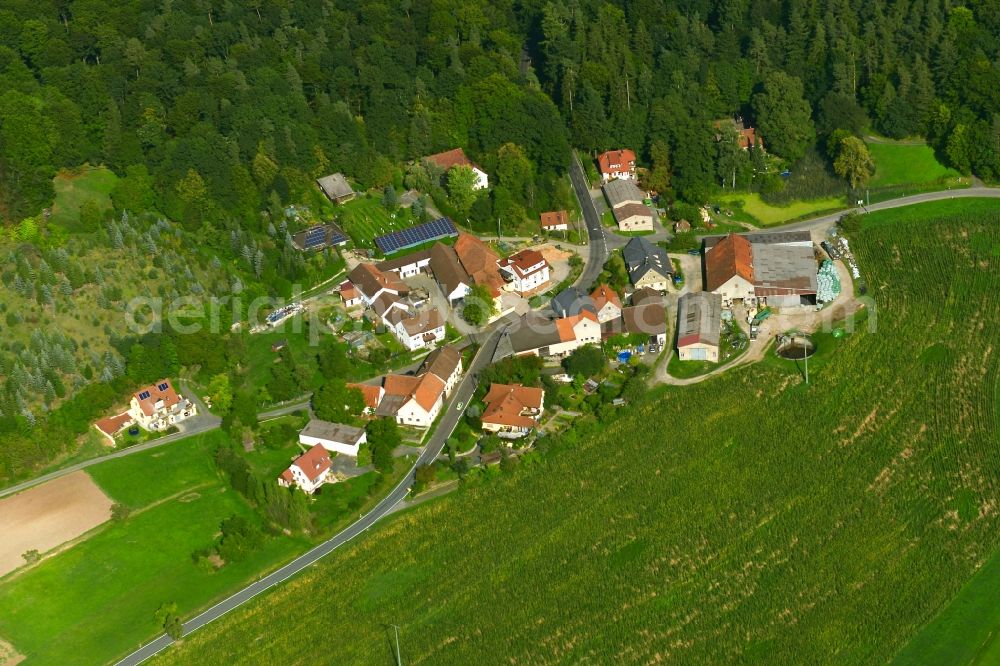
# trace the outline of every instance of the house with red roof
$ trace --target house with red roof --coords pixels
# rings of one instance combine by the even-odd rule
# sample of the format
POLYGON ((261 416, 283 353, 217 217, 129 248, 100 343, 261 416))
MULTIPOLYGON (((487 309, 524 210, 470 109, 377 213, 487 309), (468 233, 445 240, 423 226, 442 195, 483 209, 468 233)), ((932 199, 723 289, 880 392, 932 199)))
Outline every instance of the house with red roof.
POLYGON ((515 292, 522 296, 529 296, 548 287, 550 282, 550 266, 542 254, 535 249, 526 249, 497 262, 501 276, 507 283, 508 290, 515 292))
POLYGON ((619 296, 611 287, 606 284, 599 284, 590 296, 596 310, 599 323, 605 323, 617 319, 621 316, 622 304, 619 296))
POLYGON ((165 378, 151 385, 142 388, 135 392, 131 398, 128 414, 135 422, 148 431, 157 431, 166 429, 197 414, 197 409, 194 404, 176 392, 170 380, 165 378))
POLYGON ((566 210, 544 212, 540 214, 541 227, 544 232, 560 231, 567 231, 569 227, 569 216, 566 210))
POLYGON ((363 396, 365 405, 362 415, 369 415, 374 414, 385 394, 383 387, 379 385, 378 386, 366 384, 349 383, 346 388, 353 388, 359 390, 363 396))
POLYGON ((446 172, 455 167, 463 167, 471 169, 476 176, 476 182, 473 188, 477 190, 489 188, 488 174, 479 166, 471 161, 466 155, 461 147, 424 157, 423 161, 434 165, 446 172))
POLYGON ((618 150, 611 150, 600 154, 597 160, 603 183, 615 179, 634 180, 636 176, 635 165, 636 167, 636 157, 634 152, 629 149, 622 149, 618 150))
POLYGON ((296 486, 308 494, 313 494, 316 490, 330 479, 332 462, 328 452, 322 444, 317 444, 297 458, 293 462, 279 477, 278 484, 284 487, 296 486))
POLYGON ((359 290, 348 280, 346 280, 339 285, 339 293, 345 308, 350 308, 361 304, 362 302, 361 296, 359 290))
POLYGON ((481 418, 483 430, 495 433, 504 438, 513 439, 523 437, 536 427, 542 415, 544 407, 544 389, 520 385, 492 384, 484 400, 485 405, 481 418))
POLYGON ((431 372, 417 376, 392 374, 385 377, 383 382, 384 396, 375 412, 376 416, 394 418, 398 424, 427 429, 434 421, 442 409, 446 383, 431 372))

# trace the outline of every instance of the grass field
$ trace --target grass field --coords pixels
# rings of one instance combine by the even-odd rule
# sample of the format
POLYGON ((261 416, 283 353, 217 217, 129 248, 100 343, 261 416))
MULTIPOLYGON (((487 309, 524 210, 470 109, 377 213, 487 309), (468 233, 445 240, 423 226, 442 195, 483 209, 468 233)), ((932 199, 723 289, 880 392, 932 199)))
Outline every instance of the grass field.
POLYGON ((786 206, 775 206, 762 201, 758 193, 737 193, 723 195, 717 198, 721 205, 738 209, 750 217, 749 221, 760 226, 770 226, 813 215, 818 215, 825 212, 846 208, 846 203, 842 197, 829 197, 806 201, 797 201, 786 206))
POLYGON ((341 205, 336 208, 337 221, 358 247, 375 249, 374 237, 411 226, 414 223, 409 209, 399 209, 395 214, 395 220, 391 217, 389 212, 383 207, 380 198, 360 196, 356 199, 341 205))
POLYGON ((60 172, 53 180, 55 195, 50 222, 60 225, 70 231, 77 231, 80 220, 80 208, 86 203, 92 201, 103 211, 108 210, 113 206, 109 195, 117 182, 117 176, 110 170, 104 167, 83 167, 77 172, 60 172))
POLYGON ((302 634, 334 635, 324 654, 331 663, 391 663, 391 622, 397 624, 407 663, 469 664, 501 656, 509 663, 887 663, 996 550, 1000 525, 996 391, 1000 374, 999 215, 994 201, 959 200, 871 214, 851 242, 875 300, 865 326, 841 339, 814 369, 807 388, 792 363, 765 362, 735 369, 698 385, 660 388, 591 438, 558 446, 539 463, 404 513, 267 595, 192 635, 154 662, 160 664, 226 664, 252 657, 258 663, 307 661, 315 656, 302 634))
POLYGON ((113 500, 132 506, 134 512, 126 521, 108 524, 86 540, 23 573, 0 583, 0 636, 28 658, 26 664, 98 664, 130 651, 134 645, 159 633, 153 613, 164 602, 175 601, 186 614, 241 585, 265 569, 290 558, 305 547, 304 540, 285 537, 269 538, 263 548, 241 562, 231 563, 214 572, 207 572, 192 563, 191 552, 212 545, 221 521, 234 514, 255 518, 245 501, 223 483, 214 470, 209 451, 222 433, 213 432, 157 449, 90 467, 91 475, 113 500))
POLYGON ((957 179, 960 174, 938 162, 932 149, 925 144, 878 143, 872 142, 868 147, 877 168, 870 182, 871 188, 892 187, 890 186, 932 183, 948 178, 957 179))

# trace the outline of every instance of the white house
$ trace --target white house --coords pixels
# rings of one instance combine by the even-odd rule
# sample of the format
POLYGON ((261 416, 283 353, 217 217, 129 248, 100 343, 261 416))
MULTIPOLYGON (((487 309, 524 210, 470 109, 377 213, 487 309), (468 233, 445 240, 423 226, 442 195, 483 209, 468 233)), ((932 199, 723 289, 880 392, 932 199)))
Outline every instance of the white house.
POLYGON ((607 151, 599 155, 598 162, 603 182, 615 179, 635 179, 636 175, 635 168, 636 157, 634 151, 627 149, 607 151))
POLYGON ((437 243, 431 248, 430 261, 430 268, 446 299, 450 305, 461 303, 471 290, 473 283, 472 279, 462 265, 455 250, 451 247, 441 243, 437 243))
POLYGON ((705 253, 706 281, 705 290, 720 296, 724 307, 729 307, 735 302, 753 303, 756 299, 752 246, 749 240, 737 234, 730 234, 705 253))
POLYGON ((435 308, 415 310, 393 308, 385 315, 385 321, 396 338, 410 351, 433 346, 445 339, 445 322, 440 312, 435 308))
POLYGON ((497 262, 501 275, 507 283, 507 288, 523 296, 534 293, 547 287, 550 281, 550 266, 541 253, 532 249, 526 249, 497 262))
POLYGON ((375 266, 384 273, 393 272, 403 279, 413 277, 428 269, 430 262, 431 253, 429 248, 399 257, 381 262, 375 266))
POLYGON ((649 231, 654 231, 654 222, 655 214, 652 209, 645 205, 640 203, 628 203, 617 207, 613 210, 613 214, 620 230, 626 232, 649 231))
POLYGON ((602 328, 595 313, 588 309, 584 309, 575 314, 556 319, 550 319, 536 313, 529 313, 522 316, 520 320, 511 325, 501 338, 494 358, 502 358, 509 355, 564 356, 586 344, 599 344, 602 339, 602 328))
POLYGON ((445 345, 431 352, 425 359, 421 367, 421 374, 432 374, 444 382, 444 395, 447 397, 458 383, 463 371, 461 352, 455 347, 451 345, 445 345))
POLYGON ((600 284, 590 295, 596 309, 599 323, 603 323, 618 319, 621 315, 622 306, 621 301, 617 293, 609 286, 605 284, 600 284))
POLYGON ((326 449, 321 444, 317 444, 297 458, 279 477, 278 484, 287 487, 296 486, 308 494, 312 494, 329 479, 332 462, 326 449))
POLYGON ((367 441, 366 429, 347 425, 334 423, 313 418, 299 434, 299 443, 311 447, 319 444, 328 451, 356 457, 360 446, 367 441))
POLYGON ((445 385, 443 381, 433 374, 426 373, 418 376, 400 375, 387 375, 383 383, 385 394, 376 411, 376 415, 396 418, 398 424, 428 429, 442 409, 445 385))
POLYGON ((427 156, 423 158, 425 162, 430 162, 446 172, 452 168, 457 167, 466 167, 472 170, 476 177, 476 181, 473 188, 477 190, 489 188, 488 174, 480 167, 469 159, 465 154, 463 149, 459 147, 451 150, 427 156))
POLYGON ((339 285, 339 292, 345 308, 351 308, 362 304, 362 299, 359 291, 348 279, 339 285))
POLYGON ((348 274, 348 280, 358 292, 365 305, 369 306, 383 294, 387 293, 396 296, 404 296, 409 293, 409 289, 395 273, 382 271, 372 264, 360 263, 348 274))
POLYGON ((566 210, 544 212, 540 214, 541 229, 546 232, 559 231, 567 231, 569 227, 569 216, 566 210))
POLYGON ((501 437, 513 439, 523 437, 535 428, 543 413, 544 393, 543 389, 515 385, 493 384, 484 399, 485 406, 481 418, 483 430, 495 433, 501 437))
POLYGON ((145 387, 134 393, 131 399, 128 414, 137 423, 145 429, 151 431, 165 429, 195 415, 197 411, 196 406, 175 391, 169 379, 162 379, 155 384, 145 387))

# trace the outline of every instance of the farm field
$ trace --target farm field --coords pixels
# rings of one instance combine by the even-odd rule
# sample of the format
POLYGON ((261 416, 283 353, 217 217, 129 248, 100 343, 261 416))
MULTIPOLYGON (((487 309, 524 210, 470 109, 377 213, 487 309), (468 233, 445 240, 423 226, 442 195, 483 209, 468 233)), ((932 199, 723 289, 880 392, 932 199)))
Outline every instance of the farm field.
POLYGON ((538 464, 394 516, 371 534, 322 560, 313 569, 189 637, 153 661, 157 664, 226 664, 246 658, 248 644, 258 662, 297 662, 312 658, 302 633, 319 632, 338 636, 326 655, 335 663, 389 663, 393 658, 388 620, 398 624, 406 662, 462 665, 502 653, 513 663, 883 663, 891 660, 998 548, 999 505, 996 383, 1000 377, 1000 305, 997 301, 1000 212, 993 201, 958 200, 865 216, 866 227, 851 239, 875 304, 859 329, 829 343, 806 388, 792 363, 764 362, 736 369, 694 386, 660 388, 594 437, 555 449, 538 464))
POLYGON ((846 204, 843 197, 828 197, 806 201, 796 201, 786 206, 776 206, 764 202, 757 193, 734 193, 718 197, 719 203, 740 209, 752 218, 751 222, 763 226, 771 226, 815 214, 846 208, 846 204))
POLYGON ((960 174, 954 170, 941 164, 937 160, 932 149, 925 144, 891 143, 893 142, 869 142, 868 147, 876 166, 876 170, 870 181, 870 187, 875 188, 903 185, 930 183, 947 178, 958 178, 960 174))
POLYGON ((159 633, 153 614, 163 602, 176 601, 182 612, 189 613, 232 591, 263 571, 294 556, 306 546, 305 539, 274 537, 243 561, 230 563, 213 573, 195 565, 190 553, 213 544, 221 521, 235 514, 255 519, 248 504, 215 473, 209 451, 224 434, 216 432, 187 439, 160 450, 153 450, 91 467, 92 476, 113 500, 129 505, 134 511, 125 521, 108 523, 88 538, 28 570, 0 581, 0 638, 26 657, 25 664, 93 664, 106 662, 159 633))

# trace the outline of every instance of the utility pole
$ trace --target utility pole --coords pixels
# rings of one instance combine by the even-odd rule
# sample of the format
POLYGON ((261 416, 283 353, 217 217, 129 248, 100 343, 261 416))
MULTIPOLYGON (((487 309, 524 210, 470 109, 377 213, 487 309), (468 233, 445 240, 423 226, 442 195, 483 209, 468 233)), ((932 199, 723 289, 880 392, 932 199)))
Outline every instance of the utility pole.
POLYGON ((498 242, 501 240, 501 218, 498 216, 497 224, 498 242))
POLYGON ((805 364, 805 382, 807 386, 809 384, 808 363, 809 351, 805 345, 807 339, 803 338, 803 352, 805 364))
POLYGON ((401 657, 400 652, 398 631, 399 627, 394 624, 390 625, 394 628, 396 648, 396 658, 397 666, 401 666, 401 657))

